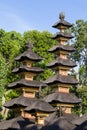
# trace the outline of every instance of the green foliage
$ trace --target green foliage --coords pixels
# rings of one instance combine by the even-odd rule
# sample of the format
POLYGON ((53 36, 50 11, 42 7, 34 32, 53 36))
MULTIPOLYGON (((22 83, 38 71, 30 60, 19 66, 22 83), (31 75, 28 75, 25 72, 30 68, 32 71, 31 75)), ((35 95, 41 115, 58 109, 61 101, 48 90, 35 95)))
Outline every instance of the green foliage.
POLYGON ((15 57, 19 54, 21 49, 21 45, 23 42, 21 34, 18 33, 14 31, 10 32, 5 32, 5 31, 1 29, 0 32, 0 105, 2 102, 2 97, 5 93, 7 91, 6 89, 8 84, 12 82, 18 78, 18 76, 13 75, 11 71, 12 71, 12 70, 16 65, 15 61, 14 60, 15 57))
POLYGON ((73 110, 78 113, 79 113, 83 112, 81 113, 86 113, 87 111, 87 21, 82 20, 78 20, 72 29, 72 33, 73 32, 75 38, 73 42, 74 42, 74 46, 76 50, 73 54, 72 58, 74 59, 72 60, 75 60, 79 66, 78 72, 79 84, 78 86, 80 87, 77 89, 72 90, 78 97, 82 99, 82 104, 79 104, 81 105, 79 110, 78 108, 78 112, 77 110, 77 105, 76 108, 73 110))
POLYGON ((17 91, 13 90, 8 90, 6 94, 5 92, 5 97, 6 101, 10 100, 19 96, 19 93, 17 91))
POLYGON ((9 119, 15 118, 15 112, 14 111, 10 109, 8 113, 8 115, 6 119, 8 120, 9 119))
POLYGON ((19 53, 20 47, 20 42, 22 41, 21 38, 22 40, 21 36, 19 36, 19 33, 13 32, 5 32, 4 36, 2 37, 1 38, 0 44, 1 48, 0 46, 0 51, 5 59, 6 59, 6 61, 9 65, 9 60, 11 64, 11 62, 12 62, 14 57, 19 53), (17 34, 18 36, 16 36, 17 34))
POLYGON ((83 115, 85 113, 87 113, 87 86, 83 86, 77 89, 78 96, 81 100, 82 98, 82 105, 81 103, 82 111, 83 115))
POLYGON ((7 70, 5 58, 3 58, 3 57, 0 52, 0 104, 1 106, 2 98, 2 97, 5 91, 5 87, 7 83, 6 78, 7 74, 7 70))
POLYGON ((81 20, 77 20, 76 23, 72 29, 72 31, 74 35, 74 38, 75 36, 73 43, 74 41, 74 46, 76 50, 73 54, 72 58, 76 61, 80 68, 79 71, 79 78, 80 84, 85 85, 87 84, 87 21, 81 20))
POLYGON ((39 95, 40 98, 42 98, 49 94, 50 92, 51 91, 49 86, 48 86, 43 89, 42 90, 39 95))
POLYGON ((74 40, 74 46, 76 50, 74 53, 73 57, 75 61, 77 61, 80 65, 84 63, 84 59, 87 48, 87 42, 86 44, 87 40, 87 22, 86 22, 82 20, 78 20, 77 22, 76 20, 76 23, 73 28, 72 28, 75 39, 74 38, 75 42, 74 40))
POLYGON ((84 65, 82 65, 79 69, 78 74, 79 72, 79 83, 81 86, 85 84, 86 84, 87 80, 86 82, 87 79, 85 71, 86 70, 86 66, 84 65))
POLYGON ((49 78, 49 76, 52 76, 53 74, 53 72, 51 70, 47 69, 45 69, 45 71, 43 73, 36 76, 35 79, 39 81, 43 81, 49 78))

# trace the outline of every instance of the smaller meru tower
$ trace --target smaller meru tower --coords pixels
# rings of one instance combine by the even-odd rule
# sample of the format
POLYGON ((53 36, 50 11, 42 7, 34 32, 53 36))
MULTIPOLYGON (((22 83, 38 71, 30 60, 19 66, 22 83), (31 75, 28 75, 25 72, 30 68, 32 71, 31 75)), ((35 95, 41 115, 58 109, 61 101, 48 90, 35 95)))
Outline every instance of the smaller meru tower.
POLYGON ((39 67, 36 67, 34 64, 42 60, 42 59, 38 54, 33 51, 33 43, 29 42, 26 46, 27 48, 24 52, 15 58, 16 61, 20 63, 20 66, 12 70, 14 71, 11 71, 15 74, 20 74, 20 78, 19 80, 9 84, 8 87, 10 89, 17 90, 15 91, 19 92, 20 96, 16 98, 10 100, 5 103, 4 106, 5 107, 14 111, 15 115, 15 117, 17 117, 21 116, 30 120, 33 120, 36 124, 43 125, 44 125, 44 118, 48 116, 51 113, 55 111, 55 108, 54 108, 48 103, 44 101, 39 98, 39 94, 40 90, 47 86, 46 84, 40 81, 35 80, 35 78, 39 73, 43 72, 43 69, 39 67))
POLYGON ((55 92, 47 96, 43 99, 48 102, 54 106, 55 106, 63 112, 67 113, 71 113, 71 108, 74 107, 75 104, 79 104, 81 101, 73 94, 69 92, 70 88, 74 85, 77 85, 78 83, 78 81, 67 72, 71 71, 69 70, 76 66, 76 64, 68 58, 69 54, 76 50, 71 46, 67 44, 67 41, 73 38, 73 36, 72 35, 68 33, 67 28, 68 30, 71 26, 72 28, 72 24, 64 20, 65 17, 63 13, 62 12, 59 16, 59 19, 61 19, 52 26, 53 27, 60 30, 60 31, 53 36, 52 39, 56 40, 58 43, 58 45, 53 46, 49 51, 49 52, 54 53, 56 59, 47 65, 47 67, 51 68, 55 70, 56 74, 45 81, 45 83, 51 87, 55 92))

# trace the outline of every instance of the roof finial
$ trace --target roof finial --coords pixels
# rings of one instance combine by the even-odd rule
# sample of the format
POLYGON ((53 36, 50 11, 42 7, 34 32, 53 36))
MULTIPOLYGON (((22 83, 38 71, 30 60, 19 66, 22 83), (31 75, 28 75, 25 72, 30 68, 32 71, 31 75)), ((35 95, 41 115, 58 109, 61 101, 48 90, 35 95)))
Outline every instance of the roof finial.
POLYGON ((65 16, 64 12, 61 12, 59 15, 59 19, 64 20, 65 16))
POLYGON ((27 41, 26 43, 26 47, 29 49, 33 49, 33 43, 31 41, 27 41))

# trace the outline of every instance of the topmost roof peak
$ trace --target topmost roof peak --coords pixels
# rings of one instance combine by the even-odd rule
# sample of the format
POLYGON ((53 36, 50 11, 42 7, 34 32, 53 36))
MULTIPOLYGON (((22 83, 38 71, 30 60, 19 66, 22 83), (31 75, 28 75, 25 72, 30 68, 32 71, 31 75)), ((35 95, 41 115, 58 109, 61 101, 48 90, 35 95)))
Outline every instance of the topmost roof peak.
POLYGON ((65 16, 64 12, 61 12, 59 15, 59 19, 62 20, 64 20, 65 16))
POLYGON ((27 41, 26 43, 26 47, 29 49, 33 49, 33 43, 31 41, 27 41))

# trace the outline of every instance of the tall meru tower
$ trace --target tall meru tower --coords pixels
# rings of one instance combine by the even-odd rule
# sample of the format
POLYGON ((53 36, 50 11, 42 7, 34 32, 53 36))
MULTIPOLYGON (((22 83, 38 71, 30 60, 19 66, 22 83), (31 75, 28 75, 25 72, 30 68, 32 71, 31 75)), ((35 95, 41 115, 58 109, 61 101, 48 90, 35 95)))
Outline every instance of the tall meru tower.
POLYGON ((71 87, 78 84, 78 81, 68 73, 72 68, 76 66, 76 64, 68 58, 69 54, 76 50, 73 47, 67 44, 68 40, 72 39, 73 37, 72 35, 68 33, 67 28, 68 30, 71 26, 72 28, 72 24, 71 24, 64 19, 65 17, 63 13, 62 12, 59 16, 59 19, 61 19, 52 26, 53 27, 60 30, 60 31, 53 36, 52 39, 56 40, 58 43, 58 45, 52 47, 49 51, 50 52, 55 54, 56 59, 47 65, 50 68, 54 69, 56 72, 56 74, 45 81, 45 83, 55 91, 55 93, 50 94, 45 97, 44 100, 57 107, 57 109, 61 109, 63 112, 67 113, 71 113, 71 108, 74 107, 75 104, 78 104, 82 101, 79 99, 73 94, 69 92, 71 87))

